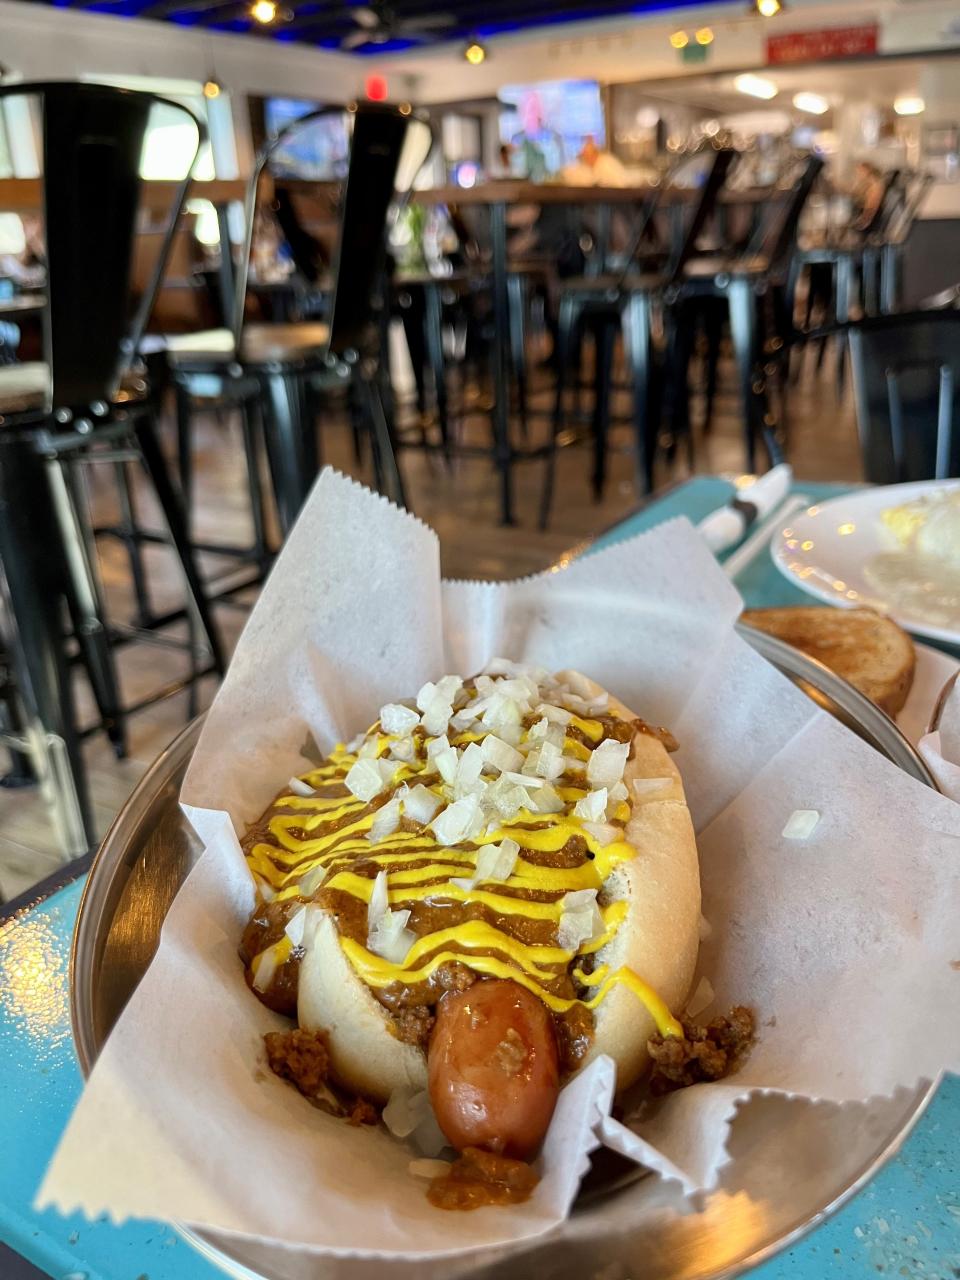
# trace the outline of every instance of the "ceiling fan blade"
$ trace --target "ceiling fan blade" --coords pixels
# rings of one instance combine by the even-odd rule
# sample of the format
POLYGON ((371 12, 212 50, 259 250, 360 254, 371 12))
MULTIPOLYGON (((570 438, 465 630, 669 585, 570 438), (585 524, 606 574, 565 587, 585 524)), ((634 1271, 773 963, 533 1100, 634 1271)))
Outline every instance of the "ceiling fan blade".
POLYGON ((361 27, 367 30, 372 30, 378 27, 381 22, 381 17, 374 9, 366 6, 353 6, 346 11, 351 18, 361 27))
POLYGON ((351 50, 356 49, 371 43, 371 33, 365 29, 358 29, 358 30, 344 37, 340 42, 340 50, 351 50))

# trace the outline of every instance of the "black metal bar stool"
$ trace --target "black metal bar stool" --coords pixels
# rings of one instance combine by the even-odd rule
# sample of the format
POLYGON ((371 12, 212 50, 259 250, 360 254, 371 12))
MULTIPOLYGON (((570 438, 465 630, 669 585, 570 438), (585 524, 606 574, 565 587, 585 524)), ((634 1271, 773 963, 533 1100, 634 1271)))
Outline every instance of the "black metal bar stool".
MULTIPOLYGON (((665 264, 658 253, 654 269, 645 270, 641 247, 662 195, 659 188, 644 211, 627 257, 627 265, 619 275, 586 276, 565 280, 560 291, 557 372, 553 429, 541 494, 540 525, 546 527, 552 502, 557 451, 565 420, 565 397, 570 359, 576 328, 587 316, 596 327, 597 343, 593 429, 592 490, 598 501, 605 486, 610 376, 616 328, 622 328, 624 353, 632 389, 635 469, 638 493, 651 491, 660 407, 654 394, 653 308, 659 305, 664 316, 667 350, 664 362, 665 376, 674 382, 687 363, 682 351, 684 336, 672 322, 672 309, 685 268, 707 221, 712 215, 736 153, 722 148, 712 152, 705 181, 685 209, 686 219, 677 225, 673 243, 665 264)), ((676 431, 686 406, 675 405, 673 426, 676 431)))
POLYGON ((119 642, 145 636, 108 623, 81 474, 88 464, 136 461, 143 467, 163 515, 166 539, 182 571, 186 607, 161 621, 187 618, 190 635, 185 644, 162 637, 190 654, 190 675, 144 700, 139 706, 193 685, 204 673, 224 671, 221 647, 187 539, 180 500, 159 447, 147 384, 130 366, 153 302, 204 130, 189 110, 152 95, 81 83, 27 83, 0 87, 0 97, 26 96, 40 103, 48 285, 44 361, 0 368, 0 558, 5 624, 23 732, 15 745, 29 754, 39 781, 52 798, 62 846, 70 856, 83 852, 96 840, 75 716, 72 671, 76 658, 85 666, 98 709, 97 729, 105 729, 118 755, 125 753, 127 707, 121 700, 113 650, 119 642), (128 290, 135 224, 142 193, 139 165, 151 109, 157 103, 181 114, 196 130, 195 146, 173 200, 164 246, 132 322, 128 318, 128 290))
POLYGON ((379 389, 376 314, 382 283, 388 213, 395 196, 409 191, 433 144, 428 123, 408 108, 363 104, 347 108, 353 127, 348 174, 342 197, 329 324, 309 322, 280 325, 245 323, 244 311, 255 213, 261 176, 273 151, 317 120, 335 114, 328 108, 299 118, 261 150, 248 185, 245 212, 245 239, 237 274, 232 328, 168 340, 168 353, 174 382, 179 391, 180 456, 189 477, 191 411, 202 402, 235 404, 248 414, 254 406, 259 410, 278 518, 284 536, 291 527, 316 476, 318 465, 315 419, 316 397, 353 381, 370 436, 378 485, 391 499, 405 503, 392 432, 379 389))

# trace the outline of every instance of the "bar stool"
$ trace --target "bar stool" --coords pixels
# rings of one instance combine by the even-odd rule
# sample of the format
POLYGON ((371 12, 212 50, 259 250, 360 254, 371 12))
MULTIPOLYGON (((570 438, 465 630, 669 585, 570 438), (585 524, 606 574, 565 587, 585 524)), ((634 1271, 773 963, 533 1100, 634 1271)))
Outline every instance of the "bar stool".
MULTIPOLYGON (((540 509, 540 528, 546 527, 552 502, 557 450, 565 419, 564 401, 572 346, 577 325, 587 316, 598 326, 593 427, 593 458, 592 485, 594 496, 599 501, 605 485, 610 379, 616 326, 622 329, 624 353, 632 389, 635 469, 638 493, 649 493, 653 484, 653 467, 659 411, 654 392, 656 371, 653 341, 654 306, 662 306, 668 348, 664 360, 665 380, 676 382, 677 371, 686 369, 684 336, 670 320, 683 273, 704 227, 711 216, 737 154, 728 148, 712 152, 704 183, 688 205, 686 223, 672 244, 667 261, 651 271, 636 271, 635 262, 664 191, 671 182, 656 190, 644 210, 623 272, 618 275, 585 276, 564 281, 560 291, 558 335, 558 364, 552 439, 548 447, 540 509)), ((678 429, 684 411, 677 405, 673 426, 678 429)))
POLYGON ((960 311, 922 311, 867 319, 847 327, 846 335, 849 340, 854 397, 865 479, 871 484, 890 484, 960 476, 960 432, 955 428, 960 418, 960 311))
POLYGON ((245 208, 245 239, 237 275, 232 327, 168 340, 168 356, 178 396, 179 450, 186 494, 190 494, 192 413, 199 403, 235 405, 246 415, 257 413, 265 444, 278 518, 284 536, 291 527, 316 476, 318 460, 314 419, 317 399, 334 387, 353 386, 371 442, 378 485, 387 496, 406 505, 390 424, 384 411, 380 381, 375 319, 382 282, 388 210, 397 193, 407 194, 428 156, 433 139, 426 121, 408 109, 364 103, 347 108, 353 127, 348 174, 341 202, 339 240, 334 267, 330 323, 246 324, 244 313, 255 212, 261 176, 272 153, 316 121, 341 112, 324 109, 297 119, 261 150, 248 184, 245 208))
POLYGON ((44 361, 0 368, 0 593, 22 727, 12 745, 28 755, 42 788, 51 799, 62 848, 70 856, 84 852, 96 841, 74 706, 72 667, 76 657, 85 665, 98 708, 98 729, 105 730, 119 756, 126 751, 126 719, 131 711, 195 684, 202 675, 224 671, 221 646, 186 535, 181 504, 159 445, 147 382, 131 365, 151 307, 205 131, 191 111, 157 96, 92 84, 43 82, 0 86, 0 98, 28 95, 41 103, 48 290, 44 361), (108 624, 80 475, 84 466, 122 461, 141 464, 150 482, 165 524, 164 534, 182 572, 186 607, 160 621, 188 620, 187 644, 163 636, 163 644, 186 648, 191 664, 189 675, 129 708, 121 702, 114 657, 117 643, 155 637, 108 624), (164 245, 132 322, 127 319, 131 252, 142 186, 139 167, 150 111, 156 103, 179 115, 195 129, 195 148, 173 198, 164 245))
MULTIPOLYGON (((780 460, 779 446, 772 433, 763 366, 785 349, 786 329, 793 312, 793 299, 788 287, 792 279, 790 268, 799 220, 824 164, 819 156, 809 156, 799 176, 788 189, 771 192, 755 232, 743 252, 735 257, 706 257, 688 262, 679 286, 677 329, 689 332, 694 309, 716 301, 724 302, 728 311, 739 385, 744 428, 745 470, 756 470, 756 441, 764 439, 773 464, 780 460)), ((714 328, 707 362, 715 362, 720 332, 714 328)))

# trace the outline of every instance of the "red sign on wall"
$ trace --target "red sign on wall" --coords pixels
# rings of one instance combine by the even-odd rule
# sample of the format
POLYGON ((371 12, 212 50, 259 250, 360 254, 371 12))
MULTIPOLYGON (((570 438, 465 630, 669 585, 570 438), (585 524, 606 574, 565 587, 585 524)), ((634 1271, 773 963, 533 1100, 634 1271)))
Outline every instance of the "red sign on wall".
POLYGON ((877 23, 859 26, 780 34, 768 36, 766 46, 768 64, 808 62, 857 57, 877 53, 878 29, 877 23))

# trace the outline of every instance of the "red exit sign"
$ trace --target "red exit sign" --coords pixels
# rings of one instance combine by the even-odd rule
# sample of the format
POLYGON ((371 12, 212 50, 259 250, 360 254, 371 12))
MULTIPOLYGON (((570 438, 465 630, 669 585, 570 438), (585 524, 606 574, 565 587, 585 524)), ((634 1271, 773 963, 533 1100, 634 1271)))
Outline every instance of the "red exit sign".
POLYGON ((842 59, 875 54, 878 46, 878 24, 771 35, 766 38, 767 64, 814 62, 835 59, 842 59))

